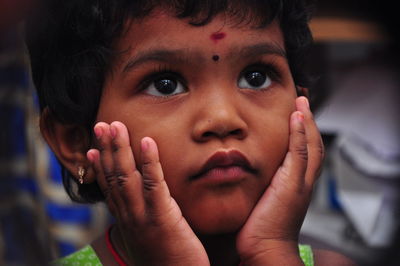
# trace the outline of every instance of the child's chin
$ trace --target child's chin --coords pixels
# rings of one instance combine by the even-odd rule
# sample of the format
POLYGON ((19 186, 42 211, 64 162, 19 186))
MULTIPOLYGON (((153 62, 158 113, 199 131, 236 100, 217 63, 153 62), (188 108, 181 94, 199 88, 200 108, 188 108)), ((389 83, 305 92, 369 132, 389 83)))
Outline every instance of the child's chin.
POLYGON ((250 211, 246 211, 242 212, 236 210, 235 212, 229 213, 222 213, 224 212, 216 213, 206 213, 202 215, 200 214, 195 217, 190 217, 193 219, 188 219, 189 223, 196 234, 209 235, 220 234, 233 233, 238 231, 245 223, 249 215, 250 211))
POLYGON ((216 193, 212 192, 200 194, 190 198, 190 200, 183 200, 179 202, 184 216, 196 234, 223 234, 236 232, 244 225, 257 202, 259 196, 258 193, 248 193, 248 191, 240 187, 236 189, 216 193))

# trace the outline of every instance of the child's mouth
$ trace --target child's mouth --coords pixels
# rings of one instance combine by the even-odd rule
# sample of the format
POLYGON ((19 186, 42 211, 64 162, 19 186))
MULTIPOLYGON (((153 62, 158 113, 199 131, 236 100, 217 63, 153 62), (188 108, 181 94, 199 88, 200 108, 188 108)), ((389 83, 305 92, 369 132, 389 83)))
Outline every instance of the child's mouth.
POLYGON ((249 174, 254 174, 257 172, 251 165, 246 157, 240 152, 236 150, 232 150, 230 151, 219 151, 210 157, 202 167, 198 173, 192 176, 191 180, 196 180, 201 179, 208 183, 211 182, 212 184, 233 183, 242 181, 249 174))

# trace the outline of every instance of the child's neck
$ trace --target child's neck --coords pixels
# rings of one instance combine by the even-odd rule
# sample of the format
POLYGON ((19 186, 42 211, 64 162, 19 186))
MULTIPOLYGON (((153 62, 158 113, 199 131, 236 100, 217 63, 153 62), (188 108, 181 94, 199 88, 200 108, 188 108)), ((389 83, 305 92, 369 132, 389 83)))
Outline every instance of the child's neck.
POLYGON ((223 266, 228 265, 226 266, 239 265, 240 261, 236 249, 236 233, 230 233, 232 234, 210 235, 198 235, 199 238, 207 252, 211 265, 219 265, 223 266))

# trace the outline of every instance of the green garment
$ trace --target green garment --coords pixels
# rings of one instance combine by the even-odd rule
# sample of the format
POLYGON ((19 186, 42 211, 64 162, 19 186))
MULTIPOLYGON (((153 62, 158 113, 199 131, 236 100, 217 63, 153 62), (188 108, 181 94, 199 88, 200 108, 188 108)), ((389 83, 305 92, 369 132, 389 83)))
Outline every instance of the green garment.
MULTIPOLYGON (((58 266, 64 265, 71 266, 102 266, 102 264, 97 256, 95 252, 89 244, 83 248, 70 255, 57 260, 52 264, 58 266)), ((313 255, 311 247, 307 245, 299 245, 299 251, 301 258, 306 266, 313 266, 314 264, 313 255)))
POLYGON ((58 266, 64 265, 71 266, 102 266, 102 264, 99 259, 97 255, 93 249, 90 245, 88 245, 83 248, 67 256, 57 260, 52 263, 51 265, 58 266))

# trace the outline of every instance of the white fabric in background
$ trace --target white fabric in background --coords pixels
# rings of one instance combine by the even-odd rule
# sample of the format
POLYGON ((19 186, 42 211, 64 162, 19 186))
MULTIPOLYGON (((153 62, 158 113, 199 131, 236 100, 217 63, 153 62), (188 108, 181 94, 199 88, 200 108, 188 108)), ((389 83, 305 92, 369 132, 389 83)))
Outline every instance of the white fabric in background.
POLYGON ((330 98, 319 111, 316 115, 316 120, 321 132, 338 134, 353 135, 369 145, 373 152, 379 157, 386 160, 392 160, 400 161, 400 93, 399 76, 397 71, 381 67, 369 67, 365 66, 346 74, 346 77, 340 77, 342 81, 335 86, 335 90, 330 98))

